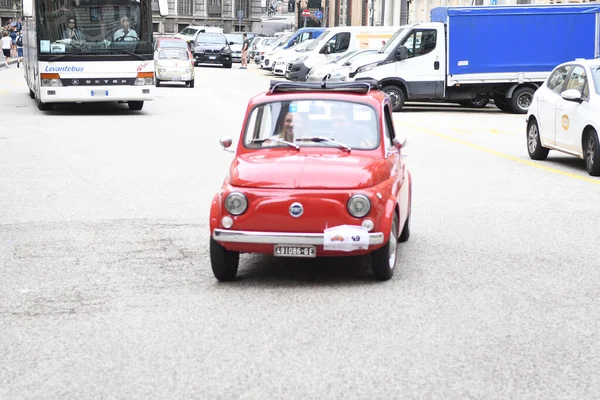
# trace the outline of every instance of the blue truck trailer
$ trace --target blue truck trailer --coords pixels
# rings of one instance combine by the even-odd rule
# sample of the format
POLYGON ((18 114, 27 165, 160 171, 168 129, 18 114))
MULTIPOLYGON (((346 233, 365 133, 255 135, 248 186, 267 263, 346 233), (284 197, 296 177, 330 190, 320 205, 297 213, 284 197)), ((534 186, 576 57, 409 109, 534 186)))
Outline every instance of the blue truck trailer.
POLYGON ((394 102, 394 111, 400 110, 406 101, 419 101, 452 102, 473 106, 484 104, 487 98, 492 98, 498 108, 507 112, 526 113, 535 91, 546 79, 556 65, 579 58, 595 58, 600 56, 600 5, 586 3, 565 5, 484 6, 474 7, 438 7, 431 10, 431 22, 406 25, 386 45, 395 47, 384 60, 362 66, 357 69, 352 79, 366 77, 378 79, 394 102))

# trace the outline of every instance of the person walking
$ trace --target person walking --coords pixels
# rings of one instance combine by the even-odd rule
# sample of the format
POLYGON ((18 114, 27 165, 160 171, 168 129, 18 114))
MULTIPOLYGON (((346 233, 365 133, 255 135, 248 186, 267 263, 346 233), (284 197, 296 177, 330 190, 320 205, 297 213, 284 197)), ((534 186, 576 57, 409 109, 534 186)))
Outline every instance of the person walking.
POLYGON ((16 42, 17 48, 17 68, 19 68, 23 58, 23 41, 22 32, 20 31, 19 30, 16 42))
POLYGON ((8 31, 4 31, 0 40, 2 47, 2 51, 5 57, 5 65, 7 69, 9 66, 10 59, 11 55, 12 44, 12 40, 9 35, 8 31))

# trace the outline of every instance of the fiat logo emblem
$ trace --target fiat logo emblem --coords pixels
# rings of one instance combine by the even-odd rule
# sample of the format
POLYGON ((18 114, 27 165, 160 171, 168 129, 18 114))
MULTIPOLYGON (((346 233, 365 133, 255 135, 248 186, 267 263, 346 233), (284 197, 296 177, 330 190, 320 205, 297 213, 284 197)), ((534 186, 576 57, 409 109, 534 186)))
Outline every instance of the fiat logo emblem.
POLYGON ((303 213, 303 208, 302 204, 296 202, 292 204, 291 204, 289 208, 289 212, 291 216, 296 218, 300 217, 303 213))

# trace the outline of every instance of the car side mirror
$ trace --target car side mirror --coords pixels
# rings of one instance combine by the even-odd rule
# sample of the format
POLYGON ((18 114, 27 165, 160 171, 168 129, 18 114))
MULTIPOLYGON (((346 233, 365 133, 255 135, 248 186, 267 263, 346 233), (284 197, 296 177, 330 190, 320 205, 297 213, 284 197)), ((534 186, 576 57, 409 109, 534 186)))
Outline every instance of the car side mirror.
POLYGON ((235 42, 231 41, 227 43, 230 45, 234 45, 234 43, 235 42))
POLYGON ((399 61, 401 61, 407 58, 408 58, 408 50, 405 45, 401 45, 397 48, 396 53, 396 59, 399 61))
POLYGON ((33 16, 34 2, 33 0, 23 0, 22 3, 22 16, 26 18, 32 17, 33 16))
POLYGON ((328 44, 327 44, 321 49, 321 53, 324 54, 330 54, 331 52, 331 46, 328 44))
POLYGON ((158 0, 159 12, 159 14, 163 17, 168 16, 168 0, 158 0))
POLYGON ((347 66, 351 66, 351 62, 349 61, 346 62, 342 65, 347 66))
POLYGON ((561 94, 562 98, 568 101, 574 101, 572 102, 582 103, 583 99, 580 91, 576 89, 568 89, 570 90, 563 91, 561 94))
POLYGON ((405 148, 407 143, 406 138, 395 138, 393 139, 394 147, 399 150, 405 148))
POLYGON ((232 144, 232 139, 229 137, 223 137, 220 139, 220 143, 224 150, 226 151, 233 152, 232 150, 228 150, 229 146, 230 148, 232 144))

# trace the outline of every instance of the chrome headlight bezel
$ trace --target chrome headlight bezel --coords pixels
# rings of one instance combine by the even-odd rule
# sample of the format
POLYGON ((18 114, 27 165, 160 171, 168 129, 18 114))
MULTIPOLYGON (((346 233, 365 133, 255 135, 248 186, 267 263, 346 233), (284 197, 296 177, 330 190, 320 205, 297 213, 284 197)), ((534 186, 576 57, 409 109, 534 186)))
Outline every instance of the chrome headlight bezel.
POLYGON ((226 210, 231 214, 237 216, 243 214, 247 210, 248 206, 248 201, 246 197, 243 193, 239 192, 232 192, 227 195, 224 204, 226 210), (239 205, 235 205, 235 200, 239 200, 239 205))
POLYGON ((355 194, 348 200, 347 205, 347 209, 349 213, 353 216, 357 218, 362 218, 368 215, 370 211, 371 207, 371 202, 368 196, 361 194, 355 194))

